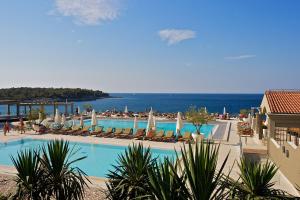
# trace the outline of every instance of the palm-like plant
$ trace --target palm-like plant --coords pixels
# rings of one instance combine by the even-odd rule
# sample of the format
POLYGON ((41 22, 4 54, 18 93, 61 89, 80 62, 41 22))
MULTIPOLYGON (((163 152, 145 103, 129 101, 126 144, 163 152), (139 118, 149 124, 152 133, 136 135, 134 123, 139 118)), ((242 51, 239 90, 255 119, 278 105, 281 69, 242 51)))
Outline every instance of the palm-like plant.
POLYGON ((157 163, 154 168, 150 168, 148 172, 150 181, 150 188, 152 193, 152 197, 155 199, 160 200, 186 200, 189 196, 189 192, 185 186, 185 173, 183 172, 179 172, 178 169, 178 162, 175 162, 175 164, 170 163, 170 161, 166 158, 163 163, 159 165, 157 163))
POLYGON ((234 184, 232 190, 234 190, 233 195, 235 198, 242 199, 292 199, 293 197, 285 192, 281 190, 272 188, 275 184, 272 180, 278 170, 275 164, 274 164, 269 161, 265 163, 252 162, 244 158, 240 159, 240 164, 238 164, 240 171, 240 177, 241 181, 234 184))
MULTIPOLYGON (((222 199, 227 196, 226 185, 227 187, 227 176, 224 176, 223 171, 228 159, 229 153, 227 155, 224 160, 219 169, 217 169, 218 156, 219 150, 219 146, 210 141, 206 143, 202 142, 200 143, 196 143, 193 147, 190 143, 188 150, 185 147, 181 149, 182 169, 185 172, 187 180, 185 187, 190 190, 190 195, 189 199, 196 200, 222 199)), ((177 159, 181 159, 180 158, 177 154, 177 159)))
POLYGON ((24 150, 26 151, 19 152, 16 158, 11 157, 13 163, 17 171, 17 179, 16 177, 17 188, 16 195, 15 193, 14 198, 21 199, 36 199, 34 200, 42 199, 44 198, 46 194, 43 190, 44 185, 42 181, 43 179, 44 170, 40 167, 39 156, 38 158, 38 153, 33 150, 24 150))
POLYGON ((12 160, 17 170, 17 192, 15 196, 16 199, 34 199, 32 200, 49 199, 54 198, 59 200, 64 199, 69 200, 71 199, 80 200, 84 198, 84 191, 88 181, 85 173, 77 167, 73 167, 74 163, 85 158, 86 157, 81 157, 71 160, 78 150, 74 152, 74 146, 71 150, 68 142, 60 141, 53 141, 42 147, 41 151, 28 150, 18 153, 18 157, 14 158, 12 156, 12 160))
POLYGON ((113 166, 115 170, 110 170, 107 176, 109 180, 106 184, 108 189, 108 198, 113 199, 133 199, 138 198, 140 199, 147 198, 150 190, 149 185, 148 171, 154 164, 155 159, 153 159, 150 150, 150 148, 144 149, 142 144, 137 145, 129 146, 128 145, 128 149, 126 149, 124 154, 119 155, 117 162, 117 164, 113 166))
POLYGON ((69 146, 69 142, 55 140, 55 141, 48 143, 47 146, 42 148, 42 155, 41 162, 42 166, 45 171, 45 176, 48 178, 45 180, 47 183, 47 192, 57 199, 83 199, 84 195, 84 190, 87 185, 87 175, 80 168, 71 166, 75 163, 86 158, 86 156, 80 157, 72 160, 72 158, 79 150, 74 150, 74 146, 72 149, 69 146))

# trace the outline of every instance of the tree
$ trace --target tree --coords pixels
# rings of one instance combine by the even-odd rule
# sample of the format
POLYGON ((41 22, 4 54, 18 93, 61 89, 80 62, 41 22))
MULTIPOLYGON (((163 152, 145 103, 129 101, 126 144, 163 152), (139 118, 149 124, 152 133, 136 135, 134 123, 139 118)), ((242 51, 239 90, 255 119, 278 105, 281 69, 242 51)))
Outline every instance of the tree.
POLYGON ((88 112, 91 112, 92 110, 92 105, 90 104, 83 104, 83 108, 88 112))
POLYGON ((61 199, 72 200, 70 199, 80 200, 84 199, 84 192, 89 180, 84 172, 77 167, 74 167, 73 164, 87 157, 79 157, 73 160, 72 157, 79 151, 69 147, 69 142, 55 140, 50 142, 45 146, 38 150, 28 150, 19 152, 16 158, 11 158, 17 170, 17 192, 15 196, 16 199, 40 200, 45 199, 50 199, 54 198, 59 200, 61 199))
POLYGON ((207 113, 205 108, 201 108, 197 110, 197 108, 195 107, 190 107, 186 113, 187 114, 185 114, 188 121, 192 123, 195 127, 196 129, 196 133, 199 134, 200 134, 200 130, 203 124, 207 124, 210 120, 213 120, 213 117, 207 113))

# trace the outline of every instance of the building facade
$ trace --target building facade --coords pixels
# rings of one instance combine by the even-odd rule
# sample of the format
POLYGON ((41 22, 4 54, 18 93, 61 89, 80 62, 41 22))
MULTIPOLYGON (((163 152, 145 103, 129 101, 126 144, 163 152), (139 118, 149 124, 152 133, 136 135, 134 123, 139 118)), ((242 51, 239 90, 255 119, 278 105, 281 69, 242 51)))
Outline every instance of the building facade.
POLYGON ((266 91, 261 104, 261 113, 266 115, 267 132, 268 144, 268 154, 271 160, 273 160, 280 169, 291 182, 296 186, 300 186, 300 145, 299 147, 300 139, 300 91, 292 90, 272 90, 270 91, 266 91))

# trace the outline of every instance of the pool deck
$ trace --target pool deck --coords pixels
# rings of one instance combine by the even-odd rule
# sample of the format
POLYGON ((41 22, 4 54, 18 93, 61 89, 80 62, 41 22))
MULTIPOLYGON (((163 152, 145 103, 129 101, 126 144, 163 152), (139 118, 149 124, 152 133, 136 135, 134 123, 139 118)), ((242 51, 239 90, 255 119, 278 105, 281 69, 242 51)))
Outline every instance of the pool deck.
MULTIPOLYGON (((227 121, 224 120, 215 122, 218 126, 212 137, 220 144, 218 164, 218 168, 220 166, 227 155, 229 153, 228 161, 224 170, 224 173, 231 171, 231 177, 235 179, 239 177, 239 170, 236 162, 240 160, 242 149, 241 151, 242 146, 240 137, 237 133, 237 121, 233 120, 227 121)), ((52 134, 47 134, 39 135, 31 131, 21 135, 20 133, 14 132, 9 133, 8 136, 4 136, 2 132, 0 132, 0 142, 6 142, 18 139, 24 138, 43 139, 47 140, 52 139, 63 139, 68 140, 74 142, 78 142, 100 144, 127 146, 133 143, 138 143, 142 142, 144 146, 149 146, 152 148, 167 149, 171 149, 180 150, 185 144, 180 142, 174 143, 157 142, 149 141, 133 140, 110 138, 98 138, 90 136, 83 137, 81 136, 56 135, 52 134)), ((282 189, 294 195, 300 195, 297 191, 293 186, 279 170, 274 179, 276 183, 275 187, 282 189)), ((100 187, 105 188, 105 178, 90 177, 92 182, 91 186, 96 187, 100 187)), ((0 166, 0 174, 7 174, 12 175, 15 173, 15 169, 12 167, 4 166, 0 166)))

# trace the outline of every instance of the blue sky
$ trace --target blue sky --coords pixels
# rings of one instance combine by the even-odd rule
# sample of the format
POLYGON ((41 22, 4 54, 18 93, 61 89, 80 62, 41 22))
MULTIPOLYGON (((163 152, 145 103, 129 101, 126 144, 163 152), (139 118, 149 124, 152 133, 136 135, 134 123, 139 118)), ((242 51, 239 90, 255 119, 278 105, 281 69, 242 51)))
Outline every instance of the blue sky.
POLYGON ((267 89, 280 88, 299 88, 300 61, 300 0, 228 0, 224 1, 180 0, 47 0, 40 1, 32 0, 21 1, 17 0, 2 0, 0 8, 0 23, 1 27, 0 42, 1 46, 0 51, 1 87, 33 86, 52 87, 78 87, 100 89, 109 92, 177 92, 214 93, 218 92, 249 93, 262 92, 267 89))

